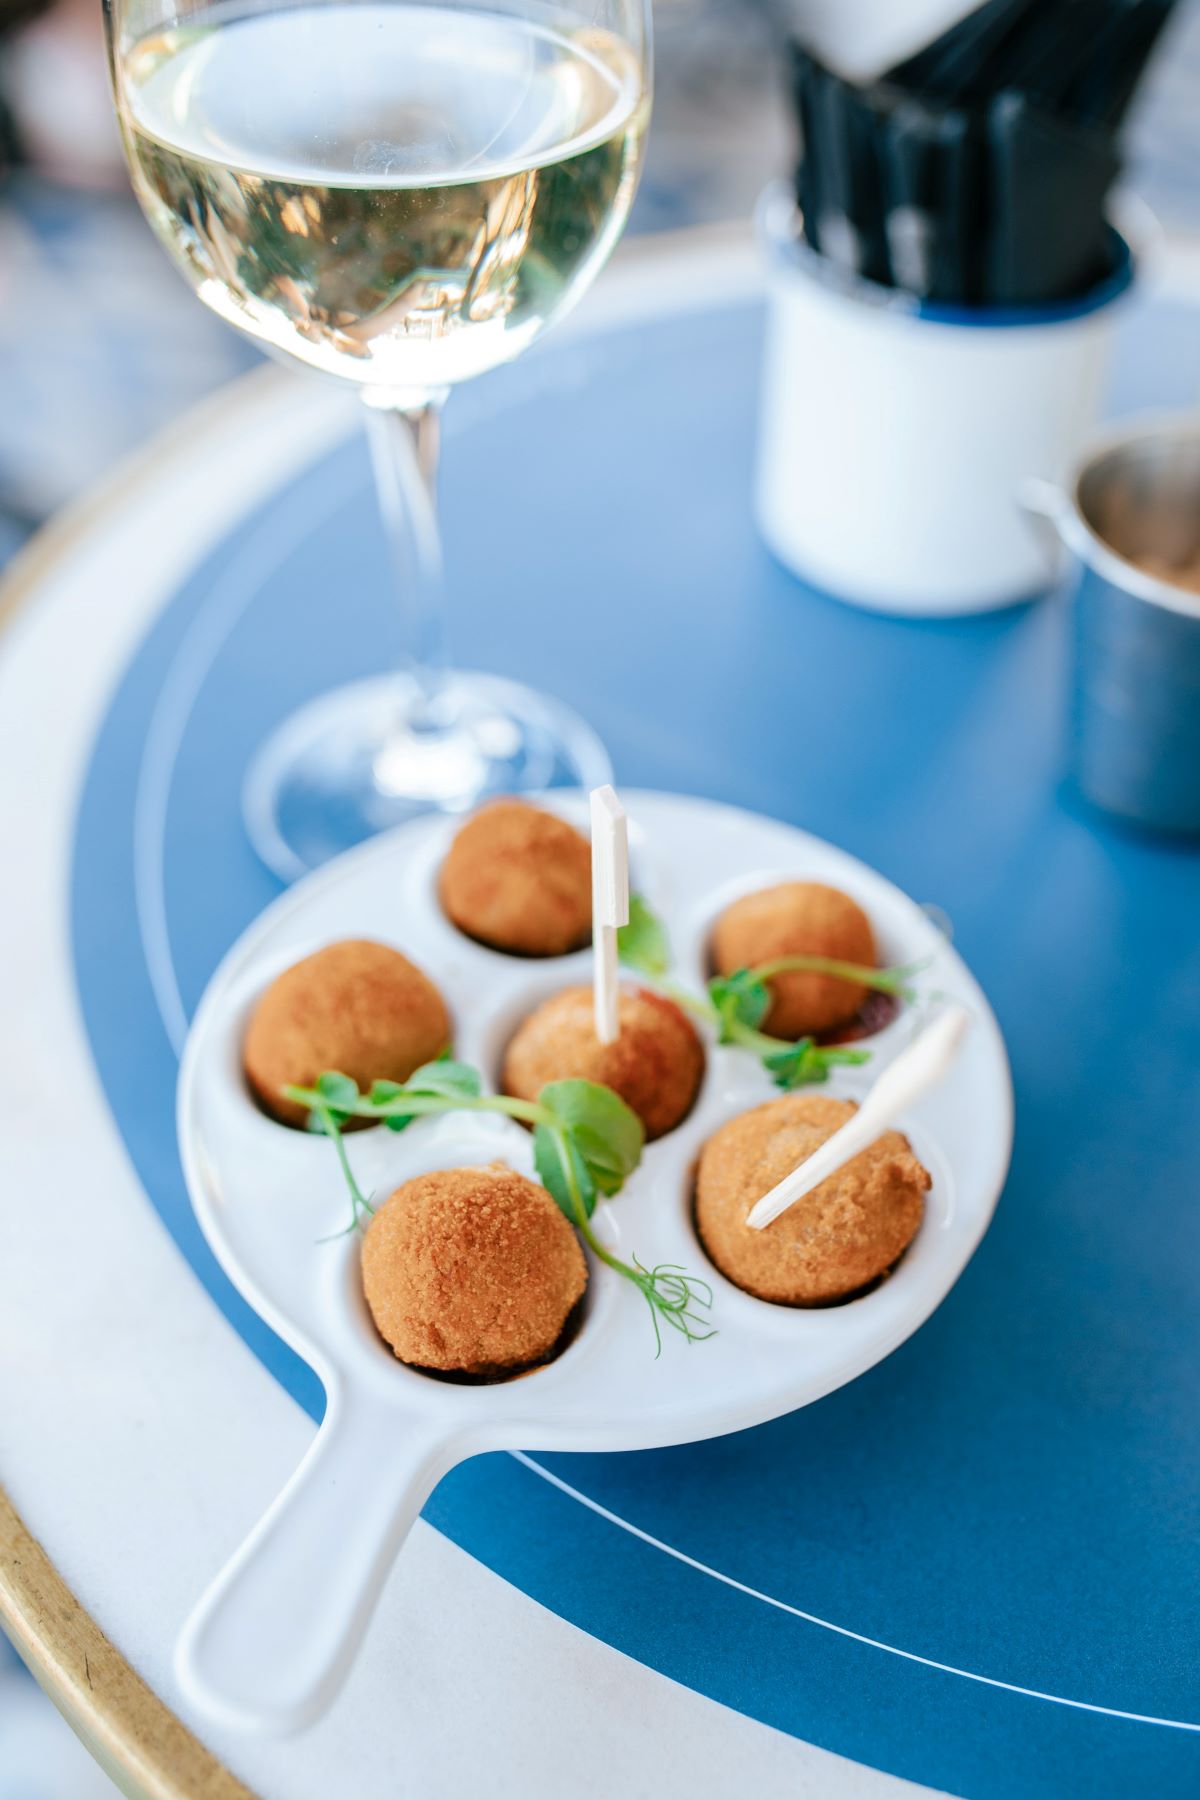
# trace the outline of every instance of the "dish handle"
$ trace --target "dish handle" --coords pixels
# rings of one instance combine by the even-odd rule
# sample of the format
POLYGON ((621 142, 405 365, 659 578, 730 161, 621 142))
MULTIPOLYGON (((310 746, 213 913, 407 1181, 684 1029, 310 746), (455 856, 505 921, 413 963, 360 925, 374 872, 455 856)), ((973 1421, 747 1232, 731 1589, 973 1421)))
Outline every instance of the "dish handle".
POLYGON ((183 1628, 176 1648, 175 1671, 186 1699, 215 1724, 257 1735, 287 1735, 314 1723, 335 1697, 355 1656, 394 1558, 433 1487, 468 1451, 448 1435, 446 1418, 398 1415, 394 1405, 383 1406, 368 1396, 340 1390, 329 1393, 326 1415, 307 1454, 273 1504, 202 1597, 183 1628))

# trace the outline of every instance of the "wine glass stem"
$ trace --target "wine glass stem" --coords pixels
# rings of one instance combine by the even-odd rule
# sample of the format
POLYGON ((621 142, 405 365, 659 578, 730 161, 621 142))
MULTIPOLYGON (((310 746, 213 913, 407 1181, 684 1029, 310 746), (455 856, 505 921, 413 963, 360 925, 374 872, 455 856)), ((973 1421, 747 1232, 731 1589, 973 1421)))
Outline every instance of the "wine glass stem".
POLYGON ((383 407, 368 401, 365 406, 367 433, 375 482, 406 639, 406 668, 414 683, 416 697, 403 722, 411 730, 447 724, 445 701, 448 655, 444 597, 444 576, 436 492, 439 455, 441 399, 432 397, 409 407, 383 407))

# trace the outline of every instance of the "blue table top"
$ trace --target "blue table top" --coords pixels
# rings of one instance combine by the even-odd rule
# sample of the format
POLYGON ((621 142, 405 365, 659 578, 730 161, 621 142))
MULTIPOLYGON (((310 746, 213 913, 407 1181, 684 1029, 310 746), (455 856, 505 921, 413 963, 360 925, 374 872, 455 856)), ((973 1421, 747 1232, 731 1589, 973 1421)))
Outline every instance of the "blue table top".
MULTIPOLYGON (((1196 1605, 1200 1440, 1200 1228, 1193 1139, 1200 1103, 1200 858, 1190 849, 1135 838, 1085 812, 1059 782, 1065 615, 1057 603, 969 621, 911 624, 860 614, 796 585, 758 543, 748 508, 761 313, 749 303, 555 346, 462 395, 451 411, 444 477, 449 572, 461 659, 556 691, 596 724, 625 783, 705 794, 780 815, 840 843, 952 917, 957 944, 988 990, 1010 1045, 1017 1095, 1016 1157, 995 1224, 961 1282, 929 1324, 886 1363, 823 1402, 754 1432, 658 1454, 476 1459, 445 1479, 425 1510, 434 1525, 544 1604, 646 1663, 725 1703, 848 1756, 979 1800, 1200 1791, 1200 1612, 1196 1605)), ((250 752, 291 708, 339 680, 379 671, 398 644, 364 454, 356 442, 340 449, 235 531, 180 590, 136 652, 99 734, 77 821, 73 926, 80 994, 101 1077, 151 1202, 232 1323, 314 1418, 322 1408, 316 1381, 246 1309, 215 1266, 192 1219, 176 1155, 172 1114, 176 1056, 185 1024, 221 952, 277 890, 242 838, 237 793, 250 752)), ((1163 307, 1129 324, 1118 396, 1123 405, 1191 397, 1200 365, 1195 313, 1163 307)))

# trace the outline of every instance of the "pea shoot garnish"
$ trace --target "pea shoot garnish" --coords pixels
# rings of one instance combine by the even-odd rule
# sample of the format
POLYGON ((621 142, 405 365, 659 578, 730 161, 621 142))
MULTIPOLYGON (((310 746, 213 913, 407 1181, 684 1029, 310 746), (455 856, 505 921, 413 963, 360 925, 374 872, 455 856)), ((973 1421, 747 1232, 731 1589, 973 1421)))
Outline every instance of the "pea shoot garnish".
POLYGON ((701 996, 665 978, 670 964, 669 942, 663 923, 640 895, 630 899, 629 923, 617 934, 621 963, 655 983, 661 991, 716 1032, 718 1042, 743 1048, 758 1058, 777 1086, 786 1091, 827 1081, 836 1066, 860 1066, 870 1060, 870 1052, 862 1048, 820 1045, 812 1036, 793 1041, 777 1038, 760 1030, 771 1006, 770 978, 789 972, 824 974, 851 981, 910 1003, 918 998, 912 979, 925 965, 921 963, 880 969, 817 955, 783 957, 710 980, 701 996))
POLYGON ((654 979, 661 979, 667 975, 671 960, 669 940, 665 925, 641 895, 630 893, 628 922, 618 930, 618 947, 621 963, 654 979))
POLYGON ((348 1230, 362 1229, 375 1208, 357 1184, 347 1154, 342 1128, 351 1117, 380 1123, 393 1132, 403 1131, 419 1117, 462 1111, 500 1114, 532 1127, 535 1169, 542 1184, 600 1262, 634 1284, 649 1306, 656 1339, 656 1356, 661 1353, 663 1325, 679 1332, 687 1342, 702 1341, 714 1333, 704 1315, 714 1299, 710 1284, 676 1264, 660 1264, 648 1269, 635 1257, 627 1263, 597 1237, 591 1221, 599 1197, 616 1195, 640 1161, 645 1137, 641 1120, 613 1090, 582 1079, 559 1080, 544 1087, 535 1102, 485 1092, 478 1069, 447 1058, 418 1068, 405 1084, 377 1080, 365 1094, 349 1076, 333 1071, 322 1073, 312 1088, 287 1086, 284 1097, 308 1110, 310 1129, 326 1134, 334 1144, 351 1199, 352 1217, 348 1230))

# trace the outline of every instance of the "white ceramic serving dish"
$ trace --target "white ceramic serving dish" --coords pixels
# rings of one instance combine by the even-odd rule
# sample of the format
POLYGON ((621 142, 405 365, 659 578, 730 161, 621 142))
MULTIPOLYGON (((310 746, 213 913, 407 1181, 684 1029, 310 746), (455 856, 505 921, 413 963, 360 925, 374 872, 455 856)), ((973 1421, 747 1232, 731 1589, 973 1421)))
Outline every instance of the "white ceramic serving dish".
MULTIPOLYGON (((454 1012, 456 1053, 495 1082, 504 1045, 522 1016, 554 990, 589 978, 589 953, 539 962, 508 957, 464 939, 439 911, 434 880, 455 822, 423 819, 355 850, 302 882, 268 909, 224 959, 198 1009, 181 1068, 178 1121, 182 1158, 196 1215, 218 1259, 247 1300, 318 1373, 327 1391, 327 1413, 309 1453, 270 1510, 201 1600, 180 1637, 177 1671, 191 1701, 221 1723, 261 1731, 297 1730, 321 1713, 346 1674, 391 1561, 433 1485, 462 1458, 491 1449, 622 1451, 688 1442, 752 1426, 825 1396, 887 1356, 928 1317, 957 1279, 989 1223, 1008 1165, 1012 1132, 1011 1086, 1002 1038, 982 991, 924 912, 877 873, 817 838, 757 815, 694 799, 631 791, 623 796, 630 814, 634 883, 669 924, 678 979, 702 986, 709 928, 732 897, 784 878, 820 878, 853 893, 872 917, 885 961, 932 958, 921 984, 970 1008, 975 1022, 951 1077, 903 1126, 934 1178, 923 1228, 896 1271, 873 1292, 838 1307, 803 1311, 764 1303, 735 1288, 709 1265, 691 1226, 691 1176, 701 1144, 725 1119, 776 1094, 765 1072, 743 1052, 709 1045, 706 1078, 692 1115, 673 1133, 652 1145, 621 1195, 597 1209, 597 1230, 627 1257, 682 1264, 712 1281, 714 1338, 691 1345, 669 1330, 657 1361, 648 1307, 630 1283, 593 1266, 581 1330, 557 1361, 510 1383, 468 1386, 428 1376, 399 1363, 375 1334, 360 1292, 357 1238, 333 1238, 348 1220, 348 1199, 328 1141, 275 1124, 253 1105, 240 1075, 240 1043, 248 1011, 266 983, 295 960, 337 937, 368 936, 395 943, 436 979, 454 1012)), ((385 1195, 414 1173, 502 1159, 532 1175, 530 1137, 514 1122, 495 1117, 419 1120, 401 1136, 380 1130, 351 1134, 346 1147, 362 1188, 385 1195)), ((839 1073, 825 1092, 856 1097, 911 1033, 903 1013, 871 1041, 872 1063, 839 1073)), ((587 830, 587 796, 563 793, 547 802, 587 830)))

